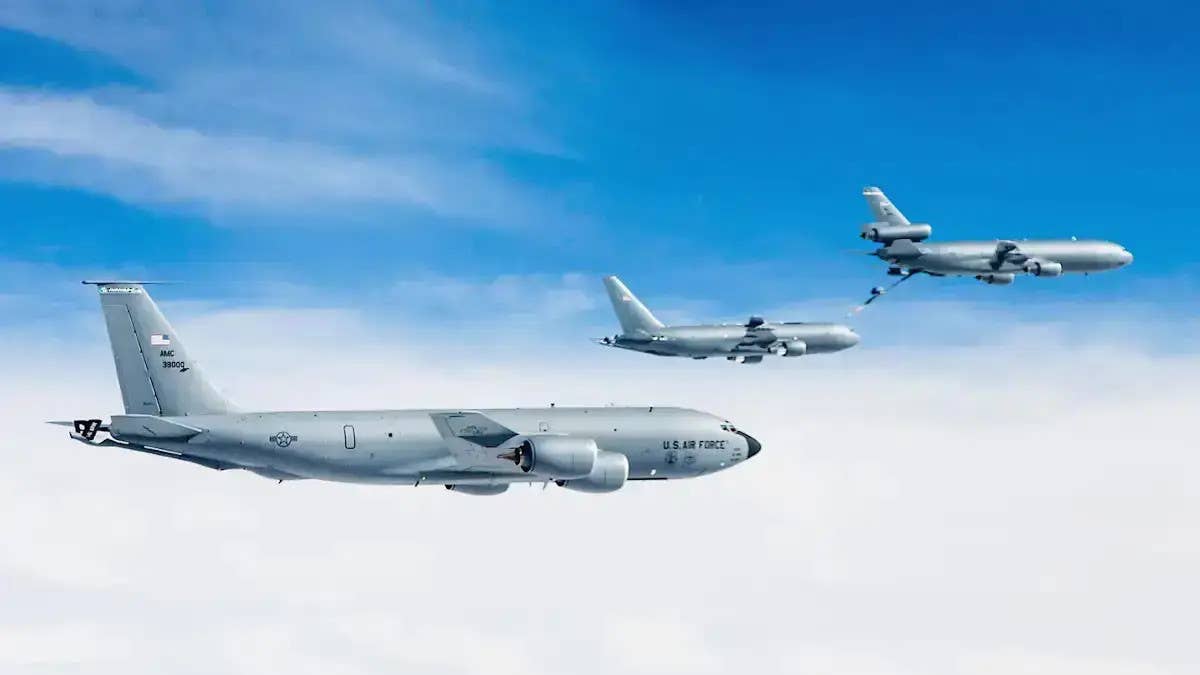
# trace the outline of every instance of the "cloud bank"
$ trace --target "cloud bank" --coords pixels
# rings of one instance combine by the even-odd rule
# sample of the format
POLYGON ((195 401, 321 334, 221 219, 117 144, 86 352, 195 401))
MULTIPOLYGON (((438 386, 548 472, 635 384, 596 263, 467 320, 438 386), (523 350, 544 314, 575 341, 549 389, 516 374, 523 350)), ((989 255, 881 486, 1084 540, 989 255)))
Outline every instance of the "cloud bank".
POLYGON ((893 675, 1029 672, 1172 675, 1196 671, 1188 610, 1200 597, 1200 504, 1194 487, 1200 474, 1188 424, 1198 396, 1182 383, 1200 376, 1200 354, 1168 354, 1128 343, 1027 342, 1005 334, 981 346, 874 350, 754 368, 653 359, 581 346, 567 358, 514 351, 503 361, 413 338, 423 327, 380 332, 369 317, 350 310, 229 310, 185 315, 167 310, 213 378, 241 405, 252 408, 461 406, 631 402, 675 403, 722 413, 764 441, 756 460, 709 479, 640 485, 607 497, 525 487, 495 499, 461 497, 435 488, 362 487, 313 482, 279 485, 251 476, 79 446, 39 420, 118 410, 119 401, 98 315, 82 329, 3 338, 3 448, 0 472, 0 575, 0 665, 10 671, 150 673, 170 661, 183 672, 367 673, 389 668, 437 673, 494 672, 808 672, 893 675))

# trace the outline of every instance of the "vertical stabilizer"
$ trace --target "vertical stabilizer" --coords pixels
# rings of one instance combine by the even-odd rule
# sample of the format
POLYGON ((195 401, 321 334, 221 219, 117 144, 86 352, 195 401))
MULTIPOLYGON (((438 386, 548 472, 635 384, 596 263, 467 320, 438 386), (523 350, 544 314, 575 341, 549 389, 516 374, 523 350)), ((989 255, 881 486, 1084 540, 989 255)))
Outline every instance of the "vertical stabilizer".
POLYGON ((658 320, 652 314, 616 276, 607 276, 603 280, 615 312, 621 325, 623 333, 628 335, 650 334, 665 326, 658 320))
POLYGON ((97 287, 106 324, 126 413, 166 416, 178 416, 227 413, 233 408, 208 382, 194 362, 190 359, 182 342, 165 318, 142 284, 134 282, 83 282, 97 287))
POLYGON ((902 213, 886 196, 879 187, 868 187, 863 189, 863 195, 867 201, 874 218, 878 222, 882 222, 894 225, 910 225, 909 221, 902 213))

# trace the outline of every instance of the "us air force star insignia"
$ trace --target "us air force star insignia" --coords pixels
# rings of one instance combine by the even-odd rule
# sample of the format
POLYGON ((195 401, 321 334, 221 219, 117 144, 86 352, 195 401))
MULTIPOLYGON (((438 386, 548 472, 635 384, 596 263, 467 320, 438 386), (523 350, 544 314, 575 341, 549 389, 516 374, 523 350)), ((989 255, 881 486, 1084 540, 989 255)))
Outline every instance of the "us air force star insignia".
POLYGON ((297 436, 292 435, 285 431, 281 431, 269 437, 270 442, 282 448, 289 446, 294 441, 298 440, 297 436))

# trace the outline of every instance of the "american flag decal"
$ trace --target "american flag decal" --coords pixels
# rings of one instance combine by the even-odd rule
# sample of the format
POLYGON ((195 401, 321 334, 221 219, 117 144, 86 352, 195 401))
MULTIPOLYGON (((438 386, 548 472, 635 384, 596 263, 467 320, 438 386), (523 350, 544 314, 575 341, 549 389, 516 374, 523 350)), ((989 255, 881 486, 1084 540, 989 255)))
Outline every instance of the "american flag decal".
POLYGON ((152 334, 150 337, 150 344, 153 346, 170 346, 170 337, 164 334, 152 334))

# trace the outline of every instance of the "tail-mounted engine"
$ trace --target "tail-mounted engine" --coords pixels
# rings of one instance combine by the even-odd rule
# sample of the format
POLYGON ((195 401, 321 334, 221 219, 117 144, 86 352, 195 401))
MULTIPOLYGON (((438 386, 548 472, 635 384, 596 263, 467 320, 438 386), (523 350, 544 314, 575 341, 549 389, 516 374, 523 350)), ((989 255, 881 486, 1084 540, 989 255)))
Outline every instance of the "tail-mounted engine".
POLYGON ((932 234, 932 227, 928 224, 919 223, 903 224, 893 224, 885 222, 873 222, 863 226, 860 234, 861 238, 887 245, 898 240, 905 239, 915 242, 919 242, 929 238, 932 234))
POLYGON ((591 473, 596 463, 599 450, 594 440, 567 436, 549 435, 528 436, 520 445, 508 452, 497 457, 511 461, 527 473, 533 472, 555 479, 573 479, 584 478, 591 473))

